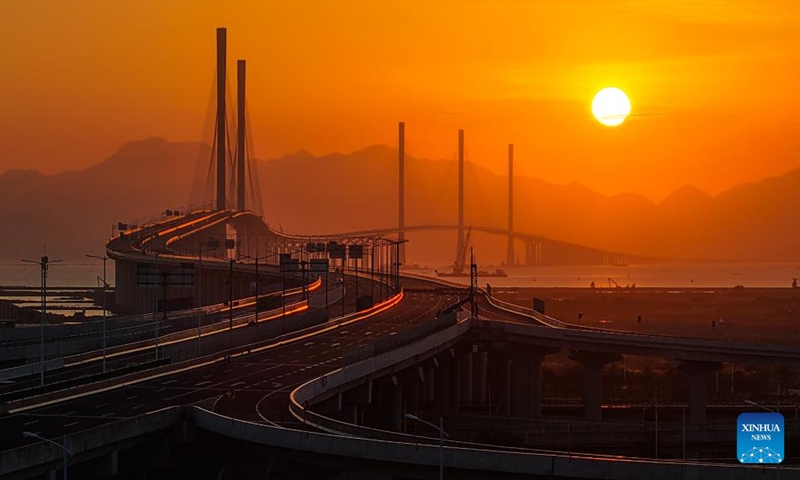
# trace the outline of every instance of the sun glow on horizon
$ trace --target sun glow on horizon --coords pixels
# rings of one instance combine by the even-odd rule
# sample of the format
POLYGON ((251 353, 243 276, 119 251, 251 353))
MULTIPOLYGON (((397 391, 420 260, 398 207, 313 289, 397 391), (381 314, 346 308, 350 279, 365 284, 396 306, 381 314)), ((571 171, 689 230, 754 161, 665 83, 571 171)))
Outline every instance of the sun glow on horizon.
POLYGON ((595 118, 602 124, 606 126, 613 127, 621 125, 629 115, 631 111, 631 106, 630 101, 625 92, 616 87, 607 87, 600 90, 595 96, 592 102, 592 112, 595 118))

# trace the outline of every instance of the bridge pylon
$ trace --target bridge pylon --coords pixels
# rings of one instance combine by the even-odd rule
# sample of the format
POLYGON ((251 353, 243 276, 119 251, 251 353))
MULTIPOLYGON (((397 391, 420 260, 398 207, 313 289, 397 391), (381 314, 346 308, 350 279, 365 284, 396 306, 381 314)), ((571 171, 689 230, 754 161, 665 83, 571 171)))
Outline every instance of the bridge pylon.
POLYGON ((458 135, 458 212, 457 235, 457 246, 456 250, 458 256, 465 248, 464 227, 464 130, 459 128, 458 135))
POLYGON ((226 55, 227 33, 226 28, 218 28, 216 40, 217 50, 217 81, 216 85, 217 101, 217 125, 216 140, 217 152, 216 179, 217 183, 216 202, 216 210, 226 210, 226 185, 225 181, 227 164, 226 163, 226 75, 226 55))
POLYGON ((406 254, 405 235, 404 202, 405 198, 404 189, 404 175, 405 151, 404 146, 405 130, 405 126, 404 122, 399 122, 398 127, 399 182, 398 187, 398 204, 399 208, 398 229, 398 235, 400 243, 399 260, 401 265, 406 265, 406 254))
POLYGON ((237 210, 241 211, 245 211, 245 193, 246 189, 245 170, 245 130, 246 126, 245 105, 246 60, 237 60, 237 143, 236 154, 237 180, 236 184, 237 204, 237 210))
POLYGON ((507 248, 506 265, 511 266, 515 265, 514 242, 513 211, 513 167, 514 145, 509 143, 508 148, 508 212, 508 241, 507 248))

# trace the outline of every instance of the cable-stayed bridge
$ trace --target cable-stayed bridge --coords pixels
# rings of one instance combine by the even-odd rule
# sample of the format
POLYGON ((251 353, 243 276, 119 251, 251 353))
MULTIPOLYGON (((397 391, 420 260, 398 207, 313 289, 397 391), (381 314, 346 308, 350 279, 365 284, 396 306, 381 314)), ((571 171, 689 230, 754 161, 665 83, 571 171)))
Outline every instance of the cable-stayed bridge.
MULTIPOLYGON (((610 422, 604 418, 611 407, 604 398, 604 367, 631 355, 668 359, 685 374, 688 421, 683 427, 683 445, 703 456, 709 448, 730 449, 736 429, 707 422, 707 381, 727 363, 764 364, 796 369, 800 356, 796 347, 665 336, 583 327, 535 311, 499 301, 472 283, 470 288, 402 273, 404 234, 416 230, 456 230, 459 249, 465 248, 462 182, 459 186, 459 213, 456 225, 406 226, 401 199, 398 228, 309 236, 278 233, 266 226, 260 206, 247 201, 258 193, 257 180, 247 174, 244 63, 238 63, 236 144, 230 148, 226 97, 226 31, 217 31, 217 114, 212 206, 169 213, 140 225, 120 224, 106 249, 116 263, 116 303, 129 312, 110 323, 76 326, 55 349, 41 337, 43 363, 0 370, 0 477, 7 478, 98 478, 136 476, 175 478, 189 471, 212 478, 434 478, 442 469, 450 476, 497 478, 762 478, 765 467, 739 466, 723 459, 647 458, 573 452, 573 444, 591 448, 612 443, 632 447, 659 435, 638 423, 610 422), (582 415, 569 419, 542 416, 542 364, 545 357, 563 354, 583 368, 582 415), (437 429, 476 409, 505 420, 505 428, 543 439, 547 447, 518 447, 447 439, 439 444, 437 429)), ((473 226, 473 230, 508 236, 513 260, 513 240, 546 246, 547 238, 515 232, 511 213, 508 229, 473 226)), ((38 343, 20 332, 0 335, 5 353, 35 349, 38 343)), ((678 449, 679 428, 661 425, 662 448, 678 449)), ((546 247, 529 247, 528 263, 545 263, 546 247)), ((404 125, 400 124, 400 195, 403 199, 404 125)), ((780 478, 800 478, 798 468, 788 464, 780 469, 780 478)), ((786 436, 797 438, 798 424, 787 421, 786 436)), ((463 172, 463 134, 459 134, 460 164, 463 172)))

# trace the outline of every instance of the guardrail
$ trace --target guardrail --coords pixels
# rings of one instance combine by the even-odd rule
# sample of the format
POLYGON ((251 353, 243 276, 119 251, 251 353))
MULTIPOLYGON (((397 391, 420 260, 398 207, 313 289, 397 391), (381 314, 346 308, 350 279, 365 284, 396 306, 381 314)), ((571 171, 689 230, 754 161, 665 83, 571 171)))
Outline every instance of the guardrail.
POLYGON ((413 340, 412 343, 401 346, 393 350, 349 364, 331 373, 305 383, 293 391, 290 395, 290 411, 299 421, 318 427, 318 421, 324 422, 328 419, 310 411, 307 407, 318 397, 333 389, 356 382, 410 359, 418 360, 420 355, 427 353, 433 354, 446 349, 469 330, 469 322, 461 322, 441 330, 428 336, 413 340))
POLYGON ((457 313, 454 311, 431 321, 426 322, 420 326, 412 329, 401 332, 391 336, 378 339, 366 345, 349 349, 344 353, 343 360, 343 365, 351 365, 367 359, 396 349, 403 346, 431 335, 439 331, 457 324, 457 313))
MULTIPOLYGON (((271 322, 261 323, 265 327, 278 329, 278 334, 269 339, 229 348, 224 348, 211 353, 161 367, 64 390, 60 390, 43 395, 20 399, 0 405, 0 415, 7 413, 17 413, 42 406, 119 388, 215 363, 226 358, 239 356, 281 346, 305 339, 310 335, 316 334, 364 319, 390 308, 402 300, 404 293, 400 293, 369 309, 329 321, 323 310, 305 314, 306 324, 298 319, 291 325, 283 323, 271 322)), ((239 329, 246 333, 248 329, 239 329)))
MULTIPOLYGON (((110 358, 143 350, 150 350, 156 346, 163 347, 171 344, 198 339, 198 329, 194 328, 176 332, 168 333, 158 338, 158 341, 154 338, 112 347, 106 349, 106 357, 110 358)), ((234 318, 232 322, 224 320, 201 326, 199 330, 200 337, 227 331, 231 328, 239 328, 254 323, 248 316, 234 318)), ((286 305, 286 309, 282 307, 264 312, 259 312, 259 316, 267 317, 256 322, 258 323, 280 317, 285 310, 287 315, 306 310, 308 306, 308 302, 304 300, 286 305)), ((79 365, 87 362, 96 361, 102 358, 102 350, 96 350, 66 357, 67 366, 79 365)))
MULTIPOLYGON (((0 370, 0 381, 10 380, 22 377, 38 374, 41 368, 41 363, 37 362, 16 367, 0 370)), ((64 358, 57 358, 55 359, 44 361, 44 370, 49 371, 58 369, 64 366, 64 358)))

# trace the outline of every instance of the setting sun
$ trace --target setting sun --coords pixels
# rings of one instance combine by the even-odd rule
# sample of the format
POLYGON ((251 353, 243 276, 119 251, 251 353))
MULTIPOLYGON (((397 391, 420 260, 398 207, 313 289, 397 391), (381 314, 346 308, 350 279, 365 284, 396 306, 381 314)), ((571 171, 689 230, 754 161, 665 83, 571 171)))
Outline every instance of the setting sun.
POLYGON ((630 113, 631 109, 630 101, 625 92, 618 88, 614 87, 607 87, 600 90, 595 96, 592 103, 592 112, 595 118, 602 124, 606 126, 614 127, 622 124, 630 113))

